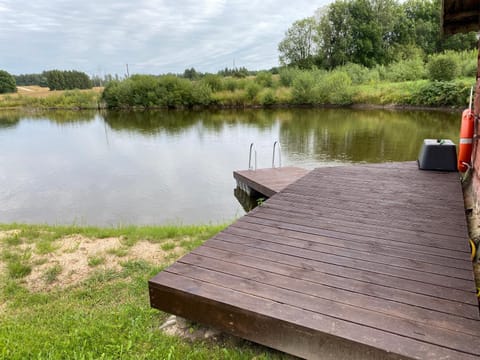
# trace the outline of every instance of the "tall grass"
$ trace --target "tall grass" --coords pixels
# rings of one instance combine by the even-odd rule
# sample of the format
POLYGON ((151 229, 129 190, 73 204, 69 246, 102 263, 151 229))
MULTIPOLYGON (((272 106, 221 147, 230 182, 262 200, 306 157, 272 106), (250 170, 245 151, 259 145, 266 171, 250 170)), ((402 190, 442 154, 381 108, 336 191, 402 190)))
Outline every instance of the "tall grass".
POLYGON ((0 108, 14 108, 37 109, 96 109, 101 106, 100 99, 101 94, 99 92, 91 90, 67 90, 59 93, 55 92, 44 97, 34 97, 20 94, 16 95, 5 95, 0 97, 0 108))

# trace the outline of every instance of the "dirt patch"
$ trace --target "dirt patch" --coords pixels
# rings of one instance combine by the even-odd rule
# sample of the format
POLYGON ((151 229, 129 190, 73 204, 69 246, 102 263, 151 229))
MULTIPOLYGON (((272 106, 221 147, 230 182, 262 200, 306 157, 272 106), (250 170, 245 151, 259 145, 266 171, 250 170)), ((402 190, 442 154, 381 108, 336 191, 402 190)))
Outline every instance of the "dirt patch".
POLYGON ((103 270, 113 270, 118 271, 122 268, 121 263, 128 260, 141 259, 155 263, 161 262, 167 254, 160 249, 159 244, 154 244, 142 240, 130 248, 125 248, 122 244, 122 239, 116 237, 100 239, 93 239, 79 235, 73 235, 62 238, 55 243, 56 250, 50 254, 42 255, 33 254, 30 264, 41 263, 33 266, 32 271, 25 279, 26 286, 32 291, 47 291, 55 287, 63 288, 80 283, 89 277, 94 271, 103 270), (126 252, 125 256, 118 256, 114 253, 121 248, 126 252))
POLYGON ((159 244, 151 243, 147 241, 140 241, 130 248, 126 257, 126 259, 130 260, 137 259, 141 259, 153 263, 157 263, 162 262, 168 253, 162 250, 159 244))
POLYGON ((0 277, 1 277, 6 274, 7 270, 6 264, 1 260, 0 261, 0 277))
POLYGON ((9 237, 20 234, 21 232, 21 230, 15 229, 11 230, 0 231, 0 240, 2 240, 9 237))

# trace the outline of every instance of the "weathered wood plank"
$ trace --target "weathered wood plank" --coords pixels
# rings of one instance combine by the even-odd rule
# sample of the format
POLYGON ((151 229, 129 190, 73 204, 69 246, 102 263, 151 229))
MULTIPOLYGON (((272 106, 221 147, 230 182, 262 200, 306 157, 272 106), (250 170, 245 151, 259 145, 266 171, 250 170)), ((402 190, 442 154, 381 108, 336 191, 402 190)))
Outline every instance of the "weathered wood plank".
MULTIPOLYGON (((331 209, 332 213, 342 212, 350 210, 358 214, 358 216, 371 217, 378 219, 389 218, 393 220, 400 219, 406 221, 419 222, 422 224, 428 223, 432 226, 437 222, 439 216, 434 216, 432 212, 424 213, 421 217, 413 218, 411 209, 397 206, 386 206, 382 204, 381 213, 378 204, 364 204, 360 202, 340 202, 335 199, 330 199, 316 195, 288 193, 284 190, 280 199, 293 205, 298 204, 306 204, 309 206, 319 206, 325 209, 331 209)), ((444 221, 439 226, 450 228, 457 230, 459 234, 465 233, 465 228, 460 222, 460 217, 464 216, 462 212, 460 215, 448 211, 442 214, 444 221)), ((274 198, 279 201, 279 196, 274 198)))
MULTIPOLYGON (((323 315, 360 324, 394 334, 411 338, 450 348, 454 348, 467 353, 480 354, 480 345, 475 337, 470 334, 472 328, 475 335, 475 325, 461 329, 468 332, 451 331, 447 329, 428 325, 426 321, 427 314, 423 315, 424 321, 402 318, 397 316, 396 309, 391 309, 387 311, 384 306, 381 312, 368 310, 362 306, 353 306, 345 304, 340 298, 333 300, 328 299, 327 288, 324 288, 321 294, 326 297, 321 297, 305 293, 306 288, 295 282, 286 288, 265 283, 261 284, 255 281, 243 281, 239 277, 195 266, 189 266, 178 261, 169 268, 168 272, 183 276, 206 283, 215 284, 224 284, 226 289, 290 305, 290 306, 311 311, 323 315)), ((402 315, 406 317, 404 308, 402 315)), ((389 306, 385 301, 384 305, 389 306)))
POLYGON ((420 359, 472 359, 480 357, 480 320, 470 257, 461 189, 457 173, 419 171, 415 163, 391 163, 316 169, 305 176, 276 178, 266 171, 255 174, 259 187, 268 185, 273 197, 148 282, 152 306, 198 321, 213 325, 233 334, 306 358, 319 358, 323 339, 339 338, 347 344, 379 350, 382 358, 388 358, 391 352, 401 357, 420 359), (282 184, 283 190, 274 195, 282 184))
POLYGON ((383 299, 343 289, 340 282, 333 286, 329 286, 306 280, 297 272, 294 277, 282 275, 252 267, 236 264, 220 259, 189 254, 181 259, 177 264, 183 264, 187 267, 199 268, 199 271, 208 270, 226 274, 240 278, 234 281, 239 283, 240 279, 255 283, 259 286, 273 286, 294 291, 345 304, 417 322, 421 322, 427 325, 457 331, 476 336, 480 326, 478 321, 448 314, 443 314, 435 309, 423 308, 398 302, 394 299, 383 299))
POLYGON ((476 294, 476 289, 472 279, 462 279, 430 273, 426 273, 402 267, 391 266, 384 264, 381 265, 362 260, 342 257, 330 254, 320 253, 306 249, 296 248, 291 246, 275 244, 266 242, 259 239, 241 238, 223 233, 213 239, 209 240, 209 246, 221 246, 225 245, 232 246, 238 246, 242 248, 259 249, 265 250, 274 253, 296 257, 298 261, 310 260, 316 262, 321 262, 355 270, 362 270, 379 274, 388 275, 394 277, 394 281, 413 280, 442 287, 445 292, 454 289, 476 294))
POLYGON ((389 228, 383 229, 379 227, 375 228, 359 227, 349 224, 340 220, 336 221, 320 221, 313 218, 306 218, 298 217, 293 214, 286 216, 282 214, 276 214, 268 209, 257 211, 254 209, 249 216, 267 220, 279 221, 296 225, 307 226, 322 230, 355 235, 359 235, 379 239, 386 239, 411 244, 422 245, 440 249, 453 250, 466 253, 470 253, 468 242, 468 238, 463 238, 459 237, 452 240, 451 237, 437 235, 431 236, 419 231, 407 236, 395 229, 389 228))
MULTIPOLYGON (((380 223, 375 224, 364 221, 357 221, 353 218, 348 218, 344 216, 323 216, 302 211, 298 211, 294 208, 289 210, 284 206, 269 206, 268 203, 262 211, 261 215, 267 214, 273 216, 277 216, 284 217, 286 213, 295 223, 299 219, 306 221, 312 220, 312 225, 315 224, 322 228, 326 226, 334 225, 338 230, 345 230, 353 228, 371 236, 406 242, 410 243, 413 238, 415 243, 424 243, 432 246, 433 242, 432 237, 435 243, 440 244, 438 247, 467 252, 469 252, 468 237, 447 234, 429 233, 421 229, 412 227, 408 228, 403 228, 396 225, 395 220, 392 219, 390 227, 380 223)), ((254 209, 251 216, 255 216, 258 210, 254 209)))
MULTIPOLYGON (((298 263, 293 264, 281 263, 263 258, 262 257, 261 261, 257 258, 229 251, 212 248, 207 248, 201 247, 185 257, 185 259, 206 259, 210 258, 216 260, 224 261, 230 264, 235 264, 244 266, 290 277, 294 279, 306 280, 312 282, 342 289, 357 293, 388 300, 393 300, 401 303, 434 310, 445 313, 476 320, 478 317, 478 306, 455 301, 443 299, 426 294, 420 294, 406 290, 399 289, 391 287, 387 281, 385 284, 376 284, 368 282, 368 278, 356 279, 344 277, 340 275, 320 271, 317 269, 307 268, 298 263)), ((258 274, 252 277, 252 280, 257 280, 258 274)))
POLYGON ((288 185, 294 182, 308 173, 309 171, 305 169, 296 167, 284 167, 280 168, 272 168, 252 170, 246 170, 234 171, 233 175, 237 182, 243 183, 257 192, 267 197, 270 197, 284 189, 288 185))
POLYGON ((335 275, 349 279, 353 279, 368 283, 391 287, 420 294, 428 295, 443 299, 461 302, 473 305, 479 304, 472 292, 443 287, 432 284, 409 279, 402 279, 388 274, 384 274, 379 271, 371 271, 341 266, 341 265, 301 258, 287 254, 278 253, 259 248, 254 248, 221 241, 212 241, 213 239, 207 242, 199 249, 194 252, 198 253, 211 251, 210 248, 228 251, 238 254, 257 258, 259 261, 270 260, 283 264, 302 267, 304 269, 335 275))
POLYGON ((262 206, 277 208, 283 208, 288 207, 290 211, 328 218, 337 218, 339 210, 341 213, 341 217, 345 220, 362 224, 372 224, 382 226, 388 226, 400 229, 416 229, 427 233, 457 236, 465 232, 465 226, 460 226, 458 222, 452 223, 432 224, 432 218, 428 217, 416 218, 412 219, 411 213, 404 212, 403 216, 399 216, 399 213, 392 214, 378 213, 378 209, 368 210, 363 208, 353 209, 347 204, 343 206, 335 202, 328 203, 328 209, 325 203, 319 204, 314 204, 301 198, 296 198, 294 203, 284 196, 281 197, 274 197, 263 203, 262 206), (373 210, 375 215, 371 214, 373 210))
POLYGON ((223 330, 235 335, 307 358, 316 359, 321 352, 321 347, 316 347, 324 341, 316 341, 316 334, 321 339, 323 334, 339 337, 355 343, 362 343, 385 352, 384 354, 393 353, 413 358, 431 360, 445 359, 472 360, 477 359, 477 355, 456 351, 451 349, 396 335, 352 322, 340 320, 278 302, 233 291, 227 291, 223 287, 170 273, 168 270, 163 272, 161 278, 156 277, 149 282, 152 305, 183 316, 205 323, 216 323, 223 330), (301 337, 306 335, 310 338, 305 347, 301 337), (173 302, 168 300, 173 297, 178 301, 173 302), (280 333, 276 330, 277 326, 281 328, 280 333), (195 301, 196 307, 190 306, 195 301), (289 326, 294 329, 288 331, 289 326))
POLYGON ((288 244, 292 241, 301 240, 310 243, 321 244, 342 249, 346 249, 346 254, 348 254, 348 249, 360 251, 367 253, 374 257, 375 254, 386 255, 406 259, 449 267, 467 270, 471 272, 472 268, 472 261, 464 259, 455 259, 429 253, 427 247, 424 252, 408 251, 401 247, 397 247, 395 243, 387 245, 381 244, 374 240, 363 242, 348 241, 343 239, 334 238, 310 234, 302 232, 274 228, 251 222, 240 220, 227 229, 230 232, 240 231, 255 232, 269 236, 271 235, 274 237, 265 237, 273 240, 277 240, 284 236, 288 237, 288 244))
POLYGON ((347 247, 341 247, 326 245, 312 241, 291 238, 280 235, 272 235, 259 230, 246 229, 235 226, 231 226, 223 233, 232 235, 239 240, 238 243, 244 243, 240 240, 244 237, 252 239, 257 239, 282 246, 287 244, 296 248, 306 249, 323 254, 330 254, 340 256, 349 259, 357 259, 379 264, 391 265, 428 273, 438 274, 463 279, 472 280, 472 264, 463 269, 452 267, 450 261, 444 258, 438 258, 438 264, 425 262, 422 259, 414 260, 407 258, 391 256, 392 252, 385 253, 377 252, 373 253, 369 251, 360 251, 347 247))

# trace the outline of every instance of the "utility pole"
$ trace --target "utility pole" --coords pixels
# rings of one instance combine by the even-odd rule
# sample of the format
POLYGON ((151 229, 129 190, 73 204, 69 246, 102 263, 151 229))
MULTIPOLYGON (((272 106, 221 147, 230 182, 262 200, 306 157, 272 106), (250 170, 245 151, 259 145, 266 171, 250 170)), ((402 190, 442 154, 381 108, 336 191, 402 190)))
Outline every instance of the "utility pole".
POLYGON ((126 67, 126 73, 128 79, 130 76, 129 71, 129 67, 127 62, 126 67))

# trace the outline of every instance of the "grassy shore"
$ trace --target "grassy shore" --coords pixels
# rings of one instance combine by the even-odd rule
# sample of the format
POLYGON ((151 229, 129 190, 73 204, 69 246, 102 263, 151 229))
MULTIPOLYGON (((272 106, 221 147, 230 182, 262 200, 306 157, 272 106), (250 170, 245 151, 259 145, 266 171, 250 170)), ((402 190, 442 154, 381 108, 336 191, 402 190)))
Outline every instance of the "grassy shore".
POLYGON ((51 91, 45 88, 35 87, 20 87, 18 93, 0 95, 0 109, 25 109, 30 110, 53 109, 91 109, 106 108, 141 109, 174 108, 178 109, 193 108, 243 108, 299 106, 317 107, 332 106, 340 106, 344 107, 361 105, 387 107, 395 106, 413 108, 435 107, 440 108, 464 108, 468 103, 470 89, 475 83, 473 78, 461 77, 451 81, 433 81, 422 79, 418 80, 400 81, 375 80, 353 83, 345 72, 318 73, 311 71, 296 72, 290 80, 274 75, 267 84, 259 83, 258 76, 241 79, 215 77, 218 83, 209 84, 208 78, 195 82, 184 79, 169 77, 166 85, 156 78, 149 76, 137 76, 109 85, 105 89, 97 88, 90 90, 51 91))
POLYGON ((88 90, 79 90, 51 91, 47 88, 36 86, 22 86, 17 88, 17 92, 13 94, 0 94, 0 109, 77 109, 97 109, 100 103, 100 99, 103 88, 99 87, 88 90))
POLYGON ((246 342, 227 337, 217 340, 200 340, 190 341, 163 333, 159 328, 169 315, 149 307, 147 280, 181 256, 224 228, 226 225, 103 228, 9 224, 0 226, 0 359, 253 359, 280 359, 286 356, 246 342))

